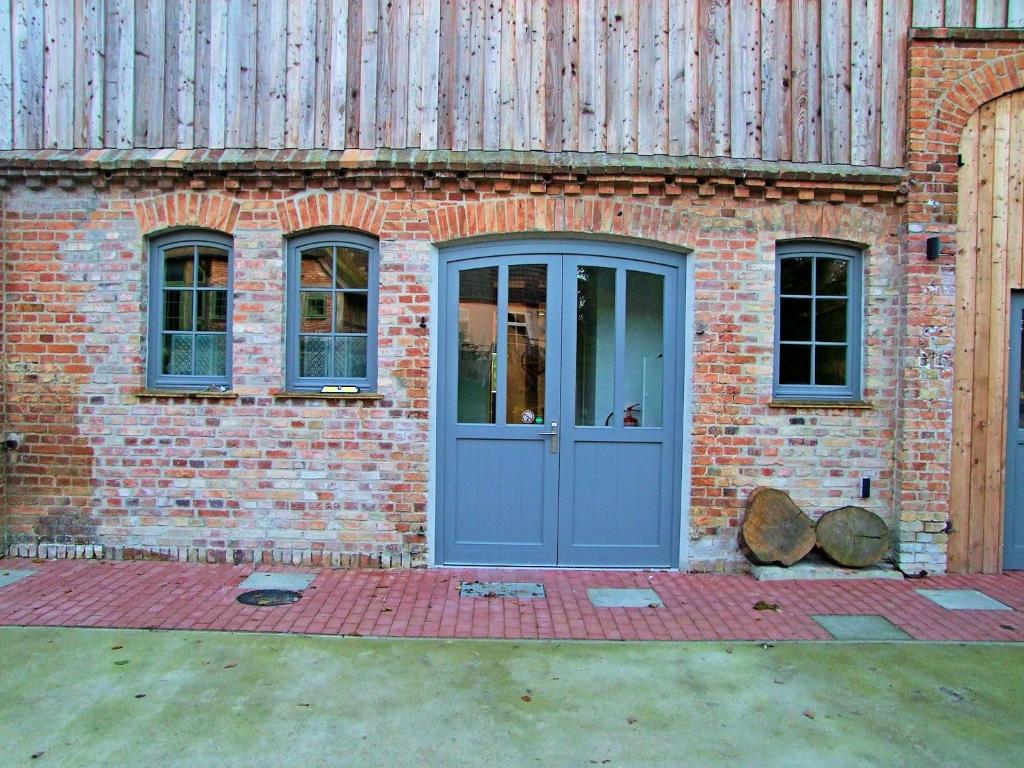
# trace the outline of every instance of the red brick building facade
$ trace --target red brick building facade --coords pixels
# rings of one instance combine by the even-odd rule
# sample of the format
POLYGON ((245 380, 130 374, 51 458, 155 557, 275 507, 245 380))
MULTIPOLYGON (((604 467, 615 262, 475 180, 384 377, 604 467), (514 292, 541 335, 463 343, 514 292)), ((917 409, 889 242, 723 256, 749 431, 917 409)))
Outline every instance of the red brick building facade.
MULTIPOLYGON (((688 299, 682 330, 686 375, 678 384, 684 406, 680 568, 733 571, 745 566, 737 537, 747 495, 760 484, 783 488, 813 517, 851 502, 868 507, 891 524, 894 559, 906 570, 943 571, 959 531, 950 540, 956 298, 958 149, 967 119, 983 104, 1024 87, 1024 35, 1018 30, 936 29, 909 32, 906 167, 766 161, 600 155, 588 159, 539 153, 395 153, 387 150, 195 149, 12 149, 0 152, 0 240, 3 250, 3 418, 5 430, 24 442, 4 456, 4 535, 12 553, 75 557, 152 557, 187 560, 285 562, 375 567, 418 566, 436 562, 437 438, 440 250, 449 244, 546 235, 659 245, 680 254, 688 299), (376 388, 356 394, 289 391, 285 378, 287 244, 306 233, 354 232, 376 241, 379 257, 376 388), (788 402, 774 393, 778 245, 792 241, 844 243, 862 252, 861 395, 846 402, 788 402), (167 232, 214 232, 229 238, 233 249, 232 364, 228 391, 154 389, 147 384, 150 240, 167 232), (942 237, 939 259, 926 258, 927 239, 942 237), (871 495, 862 499, 862 479, 871 479, 871 495)), ((993 571, 1000 563, 971 564, 965 554, 953 567, 993 571)))

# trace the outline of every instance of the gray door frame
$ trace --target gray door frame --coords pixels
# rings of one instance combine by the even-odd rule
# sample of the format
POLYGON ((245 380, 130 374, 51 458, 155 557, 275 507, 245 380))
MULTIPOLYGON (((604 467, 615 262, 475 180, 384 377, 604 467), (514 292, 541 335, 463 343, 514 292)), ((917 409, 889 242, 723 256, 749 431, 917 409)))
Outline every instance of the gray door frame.
MULTIPOLYGON (((484 239, 438 247, 437 348, 437 376, 435 430, 436 449, 435 484, 436 491, 432 546, 437 564, 554 565, 608 567, 678 567, 680 559, 685 480, 682 469, 685 454, 684 427, 689 411, 686 382, 690 346, 685 329, 689 315, 686 287, 693 267, 685 252, 629 241, 526 236, 509 239, 484 239), (665 285, 673 315, 666 314, 666 352, 671 346, 671 368, 666 360, 666 378, 672 393, 666 392, 665 443, 670 442, 667 471, 671 509, 668 515, 668 552, 655 562, 606 562, 599 564, 564 561, 562 555, 549 549, 550 543, 524 558, 525 550, 502 558, 452 557, 453 518, 446 500, 455 489, 451 448, 453 428, 465 431, 468 425, 454 425, 456 366, 450 346, 453 332, 450 303, 457 290, 457 277, 450 265, 461 262, 473 262, 473 267, 500 264, 531 264, 542 260, 549 264, 549 312, 552 319, 548 341, 549 370, 557 371, 563 361, 562 340, 566 314, 560 306, 562 297, 570 294, 560 278, 566 259, 580 260, 586 264, 615 263, 628 270, 630 264, 672 277, 665 285)), ((569 370, 560 382, 549 376, 546 385, 548 406, 559 412, 564 437, 573 439, 572 404, 566 405, 566 393, 573 387, 564 381, 576 373, 569 370)), ((566 493, 566 488, 557 489, 553 520, 562 529, 567 517, 561 509, 566 493)), ((527 428, 515 425, 516 438, 526 438, 547 429, 548 424, 527 428)), ((555 478, 569 476, 556 466, 555 478)), ((620 431, 631 438, 638 434, 620 431)), ((492 424, 486 427, 495 435, 492 424)))
POLYGON ((1024 570, 1024 487, 1024 472, 1017 471, 1024 467, 1024 419, 1021 414, 1021 390, 1022 336, 1024 330, 1024 291, 1012 291, 1011 297, 1010 321, 1009 325, 1010 345, 1008 376, 1006 464, 1005 478, 1003 570, 1024 570))

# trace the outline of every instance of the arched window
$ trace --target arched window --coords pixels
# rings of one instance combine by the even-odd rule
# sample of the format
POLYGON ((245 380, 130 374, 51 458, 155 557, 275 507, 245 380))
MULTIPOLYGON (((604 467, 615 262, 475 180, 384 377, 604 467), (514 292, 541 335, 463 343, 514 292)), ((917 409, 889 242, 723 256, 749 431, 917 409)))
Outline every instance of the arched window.
POLYGON ((219 234, 195 230, 174 232, 150 241, 149 350, 147 365, 147 385, 152 388, 185 389, 230 388, 231 364, 232 273, 233 252, 231 239, 219 234))
POLYGON ((347 232, 317 232, 290 240, 288 248, 286 387, 293 391, 322 391, 326 388, 341 387, 371 392, 376 386, 378 278, 378 259, 376 242, 370 238, 347 232))
POLYGON ((809 399, 855 399, 860 398, 862 257, 860 251, 850 247, 824 242, 803 241, 780 244, 777 249, 774 394, 778 398, 809 399))

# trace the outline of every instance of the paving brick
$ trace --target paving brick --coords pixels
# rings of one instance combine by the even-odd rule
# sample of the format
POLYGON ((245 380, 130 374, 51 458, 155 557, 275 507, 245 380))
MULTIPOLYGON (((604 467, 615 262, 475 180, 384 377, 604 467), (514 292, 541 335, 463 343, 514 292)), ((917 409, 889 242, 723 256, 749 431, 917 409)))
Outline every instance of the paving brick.
POLYGON ((17 570, 33 569, 34 575, 0 588, 0 625, 184 629, 378 635, 398 637, 448 637, 676 640, 828 640, 831 636, 813 617, 832 614, 878 615, 917 641, 1024 641, 1024 624, 1013 613, 1024 610, 1024 572, 995 576, 937 576, 924 582, 930 589, 978 589, 1014 611, 951 611, 918 595, 921 581, 789 582, 758 583, 750 576, 646 572, 527 569, 300 569, 283 566, 261 567, 261 571, 315 578, 297 603, 272 609, 237 605, 238 586, 253 573, 253 565, 129 561, 111 562, 66 559, 37 564, 19 559, 17 570), (489 599, 459 595, 460 582, 505 582, 510 580, 543 583, 545 598, 489 599), (587 595, 592 590, 655 590, 662 607, 596 608, 587 595), (777 605, 777 610, 755 610, 758 602, 777 605))

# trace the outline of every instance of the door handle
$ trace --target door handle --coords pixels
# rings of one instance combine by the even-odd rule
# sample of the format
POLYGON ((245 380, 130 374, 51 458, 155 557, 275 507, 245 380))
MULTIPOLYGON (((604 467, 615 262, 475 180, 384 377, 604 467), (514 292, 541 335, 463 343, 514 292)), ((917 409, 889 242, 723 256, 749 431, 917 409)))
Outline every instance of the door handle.
POLYGON ((550 452, 554 454, 558 453, 559 443, 558 422, 553 420, 550 424, 551 430, 538 433, 542 436, 546 436, 551 438, 550 445, 550 452))

